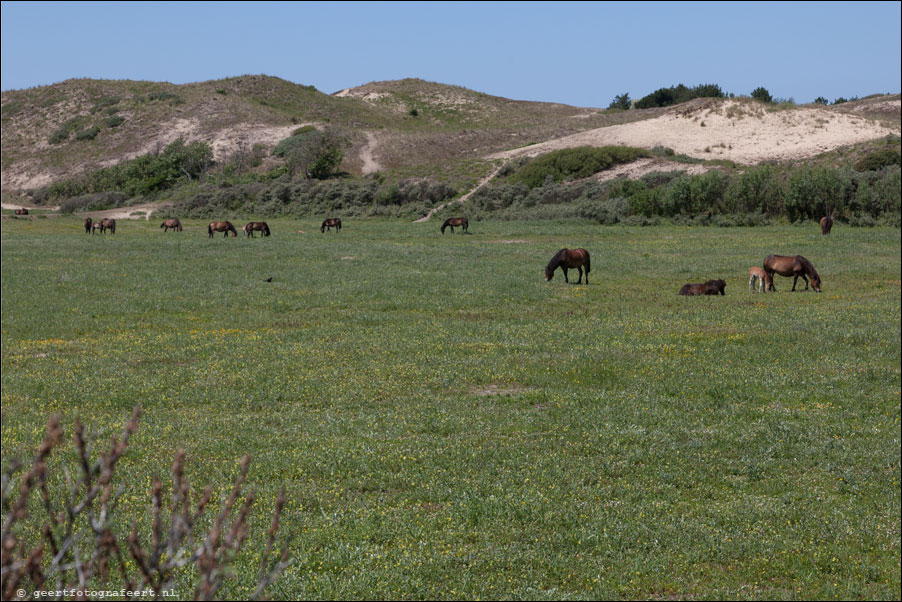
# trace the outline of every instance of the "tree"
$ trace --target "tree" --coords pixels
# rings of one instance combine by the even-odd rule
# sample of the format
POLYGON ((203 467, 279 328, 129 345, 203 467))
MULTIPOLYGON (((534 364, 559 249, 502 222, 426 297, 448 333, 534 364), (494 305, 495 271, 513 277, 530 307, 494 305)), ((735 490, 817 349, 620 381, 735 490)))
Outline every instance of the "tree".
POLYGON ((623 93, 623 94, 615 96, 612 102, 609 104, 608 109, 619 109, 626 110, 630 109, 631 105, 631 100, 628 93, 623 93))
POLYGON ((757 87, 751 94, 752 98, 761 102, 768 103, 772 103, 773 99, 771 95, 767 89, 763 87, 757 87))
POLYGON ((345 139, 335 129, 303 131, 288 138, 279 143, 273 151, 276 156, 284 157, 290 175, 303 174, 306 179, 326 179, 336 174, 345 154, 340 148, 346 144, 345 139))
POLYGON ((820 96, 814 100, 814 102, 820 104, 824 105, 828 105, 828 100, 824 97, 820 96))

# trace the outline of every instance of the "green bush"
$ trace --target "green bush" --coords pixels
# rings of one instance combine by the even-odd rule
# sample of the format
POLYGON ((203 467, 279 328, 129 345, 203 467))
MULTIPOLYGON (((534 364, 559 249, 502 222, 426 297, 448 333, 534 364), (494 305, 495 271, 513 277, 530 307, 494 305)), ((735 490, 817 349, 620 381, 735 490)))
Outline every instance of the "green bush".
POLYGON ((751 98, 766 103, 772 103, 773 99, 771 95, 767 89, 763 87, 759 87, 751 92, 751 98))
POLYGON ((114 128, 120 125, 126 121, 123 117, 116 115, 113 116, 109 117, 105 120, 105 124, 110 128, 114 128))
POLYGON ((93 140, 101 130, 97 126, 93 126, 80 131, 75 135, 76 140, 82 141, 93 140))
POLYGON ((881 149, 868 154, 855 163, 854 169, 859 172, 880 170, 887 166, 894 165, 898 166, 902 165, 902 156, 898 149, 881 149))
POLYGON ((713 84, 703 84, 690 88, 680 83, 679 85, 668 88, 661 88, 635 102, 635 108, 642 109, 669 106, 686 102, 695 98, 713 97, 722 99, 725 95, 719 85, 713 84))
POLYGON ((599 148, 586 146, 550 152, 533 159, 512 175, 511 180, 516 183, 521 183, 530 188, 534 188, 545 185, 548 179, 554 182, 561 182, 565 180, 585 178, 620 163, 627 163, 642 157, 650 156, 648 152, 637 148, 609 146, 599 148))

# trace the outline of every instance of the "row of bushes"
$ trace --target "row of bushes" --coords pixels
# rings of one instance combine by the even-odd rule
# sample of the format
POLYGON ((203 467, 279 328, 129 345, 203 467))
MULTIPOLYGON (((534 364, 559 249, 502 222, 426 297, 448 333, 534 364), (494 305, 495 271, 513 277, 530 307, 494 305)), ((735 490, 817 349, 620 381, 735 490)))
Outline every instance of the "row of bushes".
POLYGON ((523 184, 529 188, 536 188, 552 182, 560 183, 564 180, 586 178, 616 165, 631 162, 641 157, 650 157, 650 153, 642 149, 618 146, 593 147, 585 146, 549 152, 532 159, 525 160, 503 174, 510 183, 523 184))
POLYGON ((195 180, 211 166, 213 154, 210 146, 201 142, 185 143, 181 140, 177 140, 158 153, 149 153, 113 166, 86 173, 80 177, 59 181, 37 191, 34 198, 39 204, 104 192, 116 192, 125 194, 129 197, 150 195, 173 187, 179 182, 195 180))
POLYGON ((586 218, 605 224, 625 222, 643 223, 660 218, 668 218, 674 221, 728 225, 754 225, 777 219, 787 219, 792 222, 814 219, 830 214, 847 221, 861 223, 885 222, 898 224, 902 213, 900 167, 893 165, 880 170, 860 173, 847 168, 809 167, 788 171, 769 166, 760 166, 733 175, 717 170, 700 175, 686 175, 681 172, 652 172, 637 180, 619 179, 603 183, 592 181, 568 184, 550 182, 543 186, 531 188, 521 183, 484 187, 471 196, 471 215, 509 219, 586 218))
POLYGON ((444 184, 422 179, 409 179, 394 183, 383 183, 379 179, 369 178, 362 180, 338 179, 325 181, 309 180, 293 180, 285 177, 273 182, 257 182, 224 188, 205 186, 190 191, 165 211, 167 216, 197 218, 231 217, 249 215, 273 217, 305 217, 338 213, 343 216, 382 216, 403 217, 423 215, 431 208, 456 196, 456 190, 444 184))

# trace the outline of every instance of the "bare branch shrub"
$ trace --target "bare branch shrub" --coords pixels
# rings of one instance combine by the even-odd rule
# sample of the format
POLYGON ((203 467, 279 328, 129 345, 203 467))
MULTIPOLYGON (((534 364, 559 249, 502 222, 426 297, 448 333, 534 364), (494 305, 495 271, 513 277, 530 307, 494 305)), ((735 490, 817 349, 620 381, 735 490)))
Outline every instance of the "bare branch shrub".
MULTIPOLYGON (((76 420, 73 437, 78 460, 74 481, 68 469, 63 467, 66 485, 64 492, 48 485, 48 458, 62 443, 64 433, 57 417, 50 418, 44 440, 26 473, 24 463, 13 460, 2 475, 2 558, 0 562, 0 591, 4 600, 31 599, 35 591, 44 591, 43 599, 60 599, 93 590, 125 590, 143 598, 162 599, 164 590, 172 590, 183 568, 192 564, 197 575, 192 596, 195 600, 214 600, 235 558, 247 540, 249 516, 256 496, 253 490, 243 493, 251 457, 245 456, 231 491, 205 533, 200 528, 211 506, 211 487, 207 487, 196 497, 185 477, 185 452, 179 448, 172 465, 172 492, 166 492, 163 482, 154 476, 150 498, 151 525, 148 542, 144 540, 134 519, 129 534, 117 533, 117 526, 128 519, 117 515, 117 503, 125 489, 115 486, 115 469, 137 428, 140 409, 136 407, 124 430, 98 458, 92 459, 84 427, 76 420)), ((246 594, 247 599, 258 599, 288 566, 288 541, 281 542, 281 552, 274 554, 280 522, 286 499, 283 488, 278 497, 253 591, 246 594)))

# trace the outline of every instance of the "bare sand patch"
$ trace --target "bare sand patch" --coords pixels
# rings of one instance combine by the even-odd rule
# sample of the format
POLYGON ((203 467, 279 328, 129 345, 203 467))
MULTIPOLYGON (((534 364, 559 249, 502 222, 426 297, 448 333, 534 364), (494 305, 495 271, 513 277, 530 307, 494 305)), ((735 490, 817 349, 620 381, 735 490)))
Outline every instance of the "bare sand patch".
POLYGON ((580 146, 624 145, 646 148, 667 147, 680 154, 703 159, 725 159, 744 164, 752 164, 767 160, 784 160, 805 158, 826 152, 841 146, 867 141, 896 133, 894 129, 857 115, 838 112, 825 108, 796 108, 788 110, 766 110, 763 106, 736 101, 694 103, 652 119, 591 130, 526 147, 489 155, 488 159, 506 159, 535 156, 552 151, 580 146))

